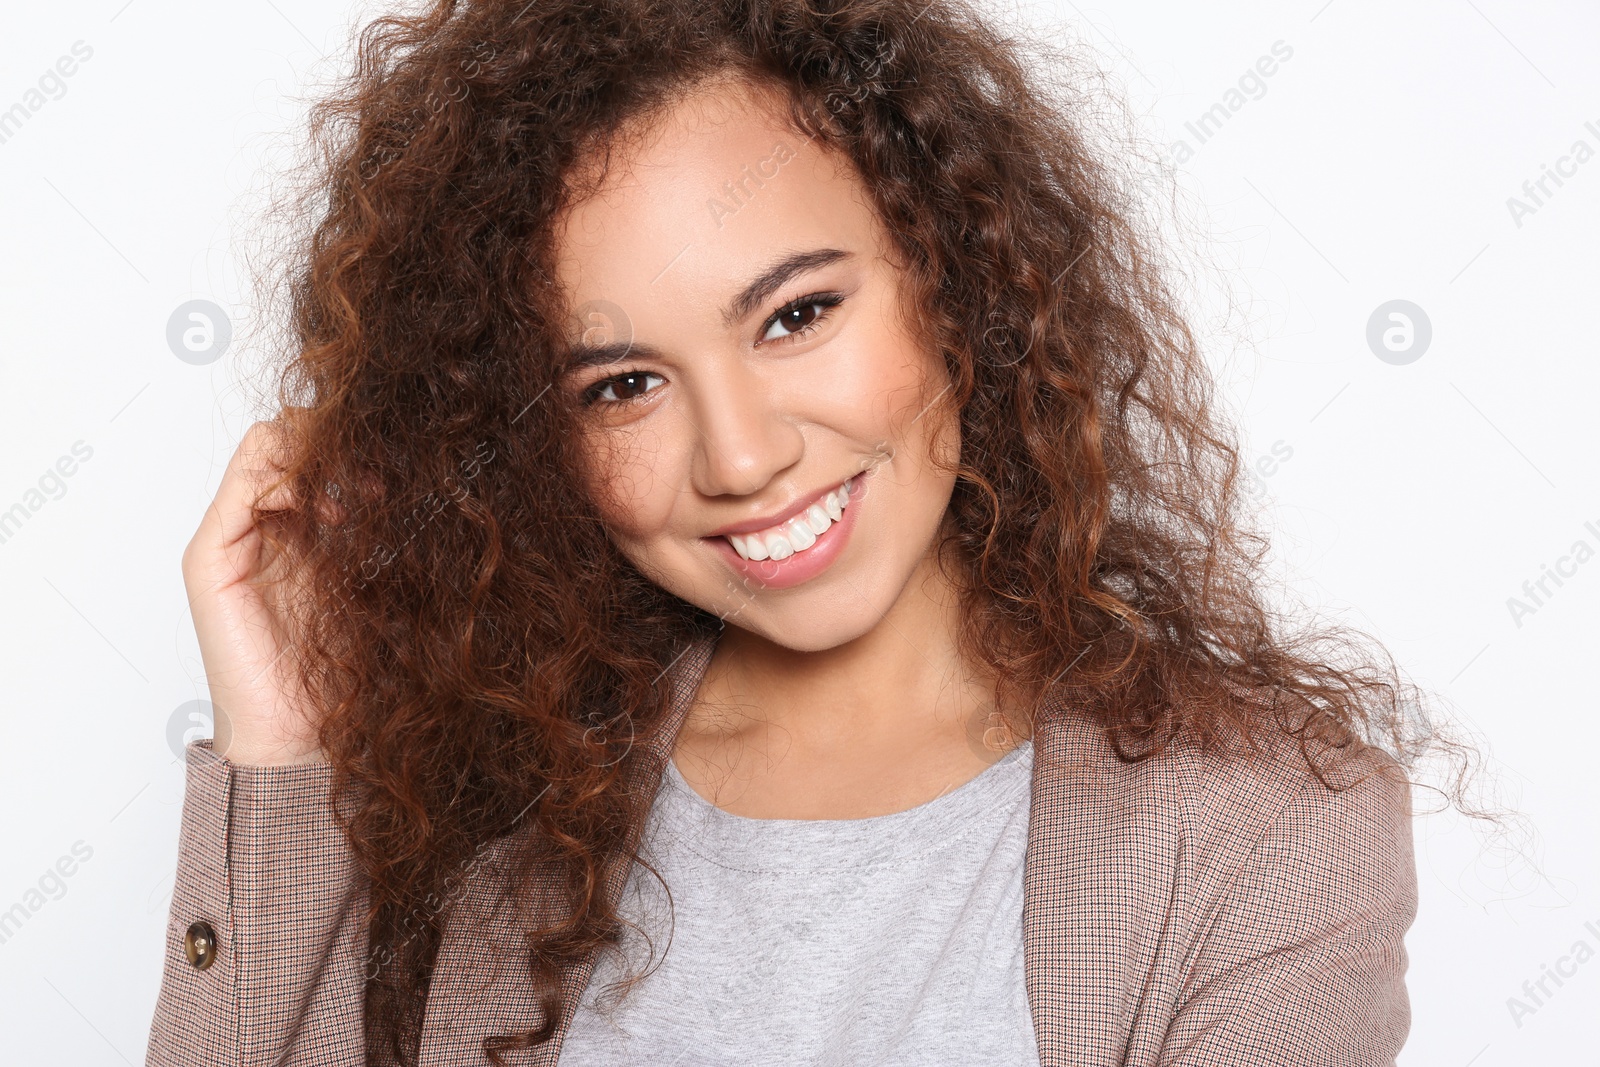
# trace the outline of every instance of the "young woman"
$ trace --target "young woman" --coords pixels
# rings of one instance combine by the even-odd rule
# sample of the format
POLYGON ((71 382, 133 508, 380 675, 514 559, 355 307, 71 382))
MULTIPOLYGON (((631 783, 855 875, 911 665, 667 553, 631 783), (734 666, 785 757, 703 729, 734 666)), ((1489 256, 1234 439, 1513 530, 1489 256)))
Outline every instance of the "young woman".
POLYGON ((293 343, 275 416, 246 434, 182 563, 218 720, 215 741, 192 743, 166 969, 148 1052, 150 1064, 1130 1064, 1391 1064, 1409 1029, 1403 937, 1417 906, 1406 768, 1425 747, 1401 691, 1326 642, 1280 634, 1254 580, 1261 547, 1244 528, 1239 458, 1190 333, 1128 215, 1116 161, 1095 156, 1083 120, 1006 39, 952 1, 482 0, 373 24, 348 87, 319 106, 311 223, 289 289, 293 343))

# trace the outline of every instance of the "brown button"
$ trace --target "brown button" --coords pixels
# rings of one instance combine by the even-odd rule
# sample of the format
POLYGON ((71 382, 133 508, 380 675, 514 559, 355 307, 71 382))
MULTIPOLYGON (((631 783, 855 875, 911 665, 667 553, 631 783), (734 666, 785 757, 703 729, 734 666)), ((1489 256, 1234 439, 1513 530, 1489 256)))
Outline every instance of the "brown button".
POLYGON ((188 960, 198 970, 206 970, 215 961, 217 940, 214 930, 209 923, 201 920, 193 923, 188 927, 185 937, 185 948, 188 960))

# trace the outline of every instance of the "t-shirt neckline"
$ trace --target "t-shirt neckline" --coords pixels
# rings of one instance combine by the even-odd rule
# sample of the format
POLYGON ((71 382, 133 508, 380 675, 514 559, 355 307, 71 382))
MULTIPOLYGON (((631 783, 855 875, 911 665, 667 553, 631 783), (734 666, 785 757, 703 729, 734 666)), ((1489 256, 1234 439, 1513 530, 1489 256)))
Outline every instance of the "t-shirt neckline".
POLYGON ((733 870, 815 870, 825 867, 857 867, 904 860, 946 847, 978 827, 993 824, 985 818, 1024 799, 1030 787, 1033 758, 1032 741, 1023 740, 973 777, 950 790, 906 810, 854 819, 765 819, 737 815, 720 808, 694 790, 670 758, 666 761, 661 790, 652 811, 652 822, 706 860, 733 870))

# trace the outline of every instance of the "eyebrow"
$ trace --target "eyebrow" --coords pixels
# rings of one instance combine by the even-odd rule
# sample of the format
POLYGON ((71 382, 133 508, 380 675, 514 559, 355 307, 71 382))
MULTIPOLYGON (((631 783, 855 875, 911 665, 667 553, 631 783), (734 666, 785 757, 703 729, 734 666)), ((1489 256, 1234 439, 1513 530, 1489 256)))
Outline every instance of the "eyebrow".
MULTIPOLYGON (((742 319, 793 278, 801 274, 854 257, 854 253, 836 248, 821 248, 788 254, 768 266, 748 282, 721 312, 724 324, 730 327, 742 319)), ((618 340, 602 344, 570 343, 567 352, 567 369, 571 370, 617 364, 629 358, 660 358, 660 349, 647 343, 630 340, 618 340)))

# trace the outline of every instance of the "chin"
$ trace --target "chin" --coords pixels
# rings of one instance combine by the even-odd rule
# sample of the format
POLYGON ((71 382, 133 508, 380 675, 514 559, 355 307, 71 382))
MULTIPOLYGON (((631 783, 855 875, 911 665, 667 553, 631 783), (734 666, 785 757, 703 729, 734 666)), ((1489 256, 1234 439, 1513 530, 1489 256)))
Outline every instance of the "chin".
POLYGON ((855 610, 843 613, 828 611, 824 617, 797 623, 782 622, 757 616, 761 614, 750 610, 724 619, 727 625, 762 638, 778 646, 797 652, 819 652, 842 646, 869 633, 880 621, 883 613, 859 607, 855 610))

